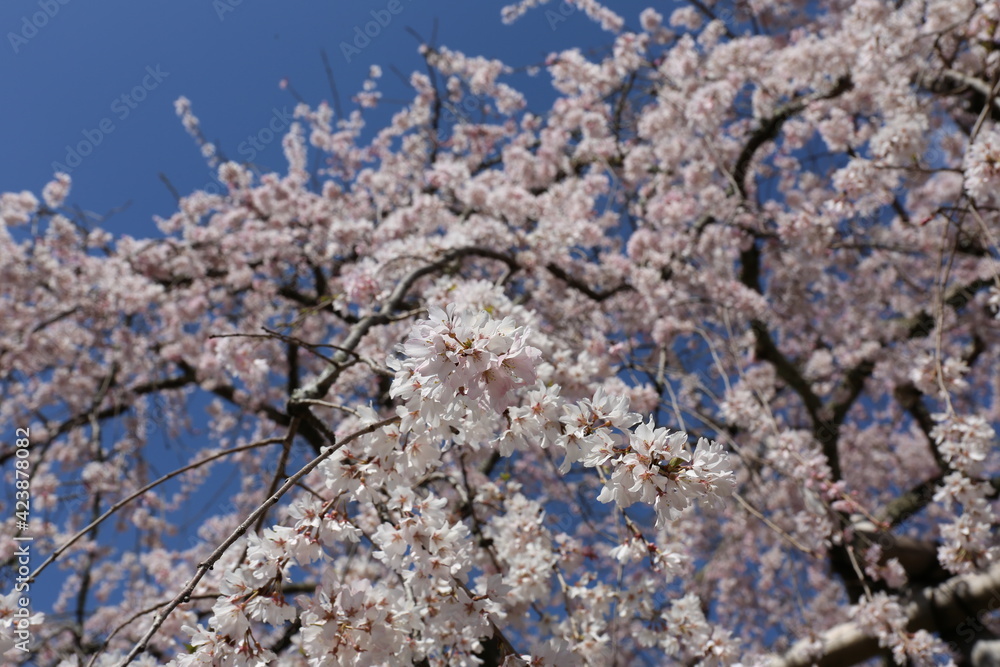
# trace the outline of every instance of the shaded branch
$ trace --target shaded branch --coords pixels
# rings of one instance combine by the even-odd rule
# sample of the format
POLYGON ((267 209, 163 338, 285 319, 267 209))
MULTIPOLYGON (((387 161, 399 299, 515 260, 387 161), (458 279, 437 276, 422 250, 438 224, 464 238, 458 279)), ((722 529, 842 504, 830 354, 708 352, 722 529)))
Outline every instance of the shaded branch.
MULTIPOLYGON (((908 621, 907 630, 911 633, 921 629, 931 631, 944 627, 961 629, 963 625, 975 622, 977 613, 1000 601, 1000 564, 994 564, 990 569, 980 573, 957 576, 938 586, 915 591, 913 600, 904 607, 908 621)), ((858 663, 878 655, 881 649, 876 638, 870 636, 868 629, 851 622, 838 625, 824 632, 819 638, 822 649, 816 654, 813 639, 799 641, 783 656, 775 656, 769 664, 773 667, 839 667, 858 663)))
POLYGON ((553 263, 549 263, 545 267, 552 275, 564 282, 570 287, 582 293, 597 302, 601 302, 619 293, 634 290, 632 286, 626 283, 622 283, 611 289, 606 291, 595 290, 572 276, 559 266, 553 263))
POLYGON ((782 126, 785 122, 805 109, 811 102, 836 97, 851 89, 853 84, 849 76, 842 76, 830 91, 823 93, 815 93, 803 96, 784 105, 778 109, 774 115, 761 120, 760 124, 750 137, 739 155, 731 172, 742 199, 747 199, 746 179, 749 174, 749 167, 754 156, 761 146, 777 137, 782 126))

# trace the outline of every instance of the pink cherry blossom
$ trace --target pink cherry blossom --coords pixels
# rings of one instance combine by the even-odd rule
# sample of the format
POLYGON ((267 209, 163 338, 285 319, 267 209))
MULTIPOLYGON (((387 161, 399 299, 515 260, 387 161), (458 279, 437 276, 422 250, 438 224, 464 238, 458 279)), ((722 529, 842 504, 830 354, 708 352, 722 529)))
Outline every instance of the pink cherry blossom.
POLYGON ((998 4, 973 0, 791 2, 708 0, 654 8, 591 0, 519 0, 501 11, 513 43, 533 19, 560 32, 516 63, 457 50, 443 37, 418 49, 424 67, 396 82, 372 65, 342 114, 326 102, 301 101, 280 144, 288 166, 270 174, 221 157, 185 96, 175 100, 176 115, 225 188, 184 193, 153 235, 111 233, 91 217, 76 219, 79 184, 56 172, 28 191, 0 193, 0 421, 8 427, 0 449, 9 491, 2 499, 0 642, 4 665, 193 665, 838 665, 890 659, 895 663, 972 665, 996 652, 995 593, 999 588, 1000 368, 998 4), (583 43, 564 20, 600 26, 606 44, 583 43), (551 94, 518 90, 522 67, 551 94))

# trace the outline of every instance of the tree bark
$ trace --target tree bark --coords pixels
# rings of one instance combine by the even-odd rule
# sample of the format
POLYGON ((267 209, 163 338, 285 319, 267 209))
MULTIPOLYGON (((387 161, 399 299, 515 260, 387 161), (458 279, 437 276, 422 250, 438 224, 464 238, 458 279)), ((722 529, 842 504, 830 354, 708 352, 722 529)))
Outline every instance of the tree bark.
MULTIPOLYGON (((921 589, 905 608, 909 619, 908 630, 912 632, 922 629, 930 631, 949 630, 945 634, 953 635, 971 644, 981 637, 983 615, 1000 608, 1000 562, 983 572, 953 577, 939 586, 921 589)), ((771 667, 808 667, 813 664, 822 667, 834 667, 855 664, 879 654, 880 649, 877 639, 869 635, 866 630, 852 622, 835 626, 821 635, 822 649, 818 654, 810 650, 810 643, 805 640, 798 642, 784 656, 775 656, 770 663, 771 667)))

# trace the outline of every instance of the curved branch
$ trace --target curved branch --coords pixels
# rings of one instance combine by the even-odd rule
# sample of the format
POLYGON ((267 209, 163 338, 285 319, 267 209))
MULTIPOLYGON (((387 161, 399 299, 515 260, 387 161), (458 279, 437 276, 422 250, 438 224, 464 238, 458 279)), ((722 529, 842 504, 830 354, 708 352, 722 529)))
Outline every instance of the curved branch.
POLYGON ((609 290, 605 291, 596 290, 590 287, 585 283, 575 278, 559 266, 553 263, 549 263, 545 267, 552 275, 566 283, 570 287, 582 293, 597 302, 602 302, 618 293, 625 291, 634 291, 633 287, 627 283, 622 283, 609 290))
POLYGON ((744 146, 731 172, 742 199, 747 199, 746 179, 749 174, 749 167, 754 156, 759 148, 767 142, 776 138, 784 122, 804 110, 810 102, 836 97, 851 89, 853 84, 849 76, 842 76, 830 91, 805 95, 789 102, 778 109, 775 114, 761 121, 759 126, 744 146))
POLYGON ((39 574, 79 539, 102 523, 106 519, 123 506, 164 482, 183 473, 230 454, 236 453, 263 446, 283 442, 284 438, 272 438, 221 451, 171 472, 148 484, 119 501, 61 545, 40 565, 32 572, 27 581, 31 584, 39 574))

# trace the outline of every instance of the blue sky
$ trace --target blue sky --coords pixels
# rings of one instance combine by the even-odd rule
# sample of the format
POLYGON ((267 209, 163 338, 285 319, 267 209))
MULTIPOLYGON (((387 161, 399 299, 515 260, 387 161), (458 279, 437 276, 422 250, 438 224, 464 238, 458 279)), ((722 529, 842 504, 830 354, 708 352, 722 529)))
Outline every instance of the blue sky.
MULTIPOLYGON (((437 43, 475 55, 501 58, 515 67, 541 63, 547 53, 572 46, 589 47, 608 44, 610 38, 579 12, 563 11, 565 20, 553 21, 551 12, 560 11, 557 2, 530 13, 510 27, 502 24, 499 11, 508 0, 394 0, 348 1, 174 0, 170 2, 137 2, 133 0, 5 0, 0 6, 0 78, 6 91, 0 134, 0 191, 39 190, 51 178, 54 163, 72 166, 73 187, 69 203, 101 214, 130 202, 129 208, 104 224, 109 231, 140 236, 157 235, 151 216, 171 214, 175 201, 158 176, 162 171, 182 194, 210 183, 213 175, 174 113, 173 101, 183 94, 190 99, 207 138, 217 143, 231 159, 243 160, 238 146, 295 107, 294 97, 277 84, 284 77, 309 104, 332 99, 319 52, 326 49, 345 108, 373 63, 383 66, 385 96, 400 99, 409 95, 389 69, 391 65, 406 73, 423 67, 408 27, 429 38, 437 20, 437 43), (369 43, 358 50, 354 39, 376 17, 384 20, 369 43)), ((532 108, 544 109, 552 97, 545 72, 535 78, 516 77, 532 108)), ((281 172, 285 167, 279 140, 274 140, 254 159, 259 166, 281 172)), ((625 20, 634 25, 640 6, 626 5, 625 20)), ((388 103, 377 112, 385 119, 395 108, 388 103)))

